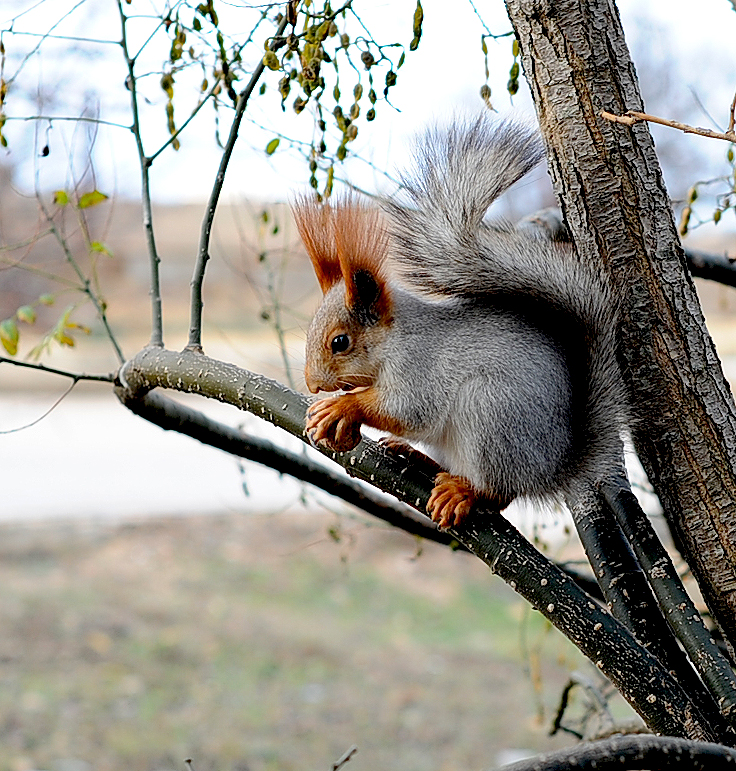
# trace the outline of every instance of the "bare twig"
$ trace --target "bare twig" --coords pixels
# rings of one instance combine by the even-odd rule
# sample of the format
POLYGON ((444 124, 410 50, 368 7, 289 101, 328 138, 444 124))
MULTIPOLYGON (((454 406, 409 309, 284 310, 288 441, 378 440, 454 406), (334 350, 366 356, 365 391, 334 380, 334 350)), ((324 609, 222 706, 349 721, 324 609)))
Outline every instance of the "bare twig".
POLYGON ((5 363, 58 375, 72 379, 76 382, 81 381, 114 382, 115 378, 114 374, 94 374, 78 373, 47 366, 43 364, 23 361, 0 356, 0 363, 5 363))
POLYGON ((62 121, 78 123, 93 123, 99 125, 104 125, 131 131, 131 126, 94 117, 76 116, 27 115, 25 116, 6 116, 6 121, 18 121, 27 122, 32 121, 36 122, 41 121, 47 121, 51 124, 55 121, 62 121))
POLYGON ((337 771, 349 761, 354 755, 358 751, 358 747, 355 745, 353 745, 336 761, 332 764, 331 771, 337 771))
MULTIPOLYGON (((7 79, 6 85, 9 87, 16 79, 25 66, 38 51, 45 40, 50 37, 54 29, 55 29, 81 6, 87 1, 85 0, 77 0, 79 1, 51 26, 46 32, 39 35, 40 39, 38 43, 34 46, 32 50, 26 54, 20 63, 14 74, 7 79)), ((15 35, 15 31, 12 28, 7 31, 15 35)))
POLYGON ((0 435, 15 433, 31 427, 37 424, 47 417, 66 397, 76 385, 78 381, 74 379, 58 399, 54 402, 50 408, 45 411, 42 415, 29 423, 12 429, 4 430, 0 430, 0 435))
POLYGON ((165 143, 158 148, 148 159, 149 166, 153 163, 158 156, 168 147, 176 141, 181 133, 185 130, 201 109, 209 100, 221 85, 222 81, 222 76, 216 78, 214 83, 205 96, 198 103, 187 118, 174 133, 169 136, 165 143))
POLYGON ((627 111, 624 115, 617 115, 601 110, 600 116, 610 121, 628 126, 643 122, 652 122, 679 130, 686 133, 690 133, 705 137, 724 140, 730 142, 736 142, 736 133, 733 126, 733 117, 736 101, 736 96, 731 107, 731 119, 729 123, 729 130, 725 132, 719 132, 705 128, 695 127, 675 121, 632 110, 627 111))
POLYGON ((13 29, 12 34, 16 36, 24 36, 37 37, 45 39, 50 39, 97 44, 102 44, 119 45, 119 41, 100 38, 92 38, 79 36, 65 35, 58 35, 28 31, 17 30, 13 29))
MULTIPOLYGON (((264 70, 265 66, 261 60, 254 70, 248 83, 238 96, 235 114, 207 206, 202 224, 198 254, 191 285, 190 325, 189 340, 186 348, 190 350, 201 351, 202 298, 202 288, 206 266, 209 259, 209 247, 212 225, 227 169, 238 135, 239 129, 248 101, 264 70)), ((282 35, 288 24, 289 13, 284 15, 268 48, 272 51, 277 50, 284 42, 282 35)))
POLYGON ((135 60, 129 53, 126 31, 127 18, 123 10, 121 0, 116 0, 121 22, 121 36, 120 45, 123 51, 128 68, 127 84, 130 94, 133 124, 131 129, 135 137, 141 170, 142 190, 143 224, 147 239, 150 265, 150 292, 152 307, 152 324, 150 345, 163 347, 163 325, 159 270, 160 260, 157 250, 153 228, 149 173, 151 159, 145 155, 140 128, 136 77, 134 72, 135 60))

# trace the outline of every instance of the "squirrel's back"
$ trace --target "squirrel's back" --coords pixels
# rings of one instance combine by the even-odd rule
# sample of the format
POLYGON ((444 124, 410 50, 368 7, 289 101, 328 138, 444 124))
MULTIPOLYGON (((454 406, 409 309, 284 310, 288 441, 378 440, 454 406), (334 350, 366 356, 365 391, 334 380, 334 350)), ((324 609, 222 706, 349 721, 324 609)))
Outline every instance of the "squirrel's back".
POLYGON ((385 201, 392 243, 391 262, 410 291, 437 296, 454 296, 523 318, 529 329, 552 339, 565 356, 570 378, 572 449, 557 476, 557 493, 615 474, 621 464, 621 432, 625 422, 625 395, 616 358, 616 307, 604 277, 578 262, 572 250, 528 229, 518 230, 503 222, 488 225, 482 220, 493 201, 539 162, 544 154, 537 133, 524 125, 481 118, 469 124, 457 123, 446 129, 429 131, 419 143, 416 168, 402 178, 408 202, 385 201))

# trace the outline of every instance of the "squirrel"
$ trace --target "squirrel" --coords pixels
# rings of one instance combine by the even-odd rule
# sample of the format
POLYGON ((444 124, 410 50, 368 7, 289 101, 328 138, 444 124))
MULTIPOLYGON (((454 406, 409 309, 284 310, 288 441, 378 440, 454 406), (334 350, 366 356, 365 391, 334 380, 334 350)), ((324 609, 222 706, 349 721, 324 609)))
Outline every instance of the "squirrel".
POLYGON ((501 511, 516 497, 553 501, 620 472, 622 461, 621 433, 626 421, 625 395, 616 357, 616 307, 603 276, 579 263, 569 245, 557 243, 540 233, 503 222, 483 222, 491 202, 540 162, 544 154, 538 134, 526 125, 483 118, 428 131, 419 143, 415 171, 401 177, 408 204, 394 198, 382 200, 384 215, 352 198, 328 204, 304 197, 294 204, 295 219, 324 296, 307 333, 305 379, 309 392, 341 392, 315 401, 307 412, 306 432, 312 443, 347 452, 359 443, 363 424, 424 447, 447 471, 438 474, 426 510, 441 528, 460 524, 479 498, 501 511))

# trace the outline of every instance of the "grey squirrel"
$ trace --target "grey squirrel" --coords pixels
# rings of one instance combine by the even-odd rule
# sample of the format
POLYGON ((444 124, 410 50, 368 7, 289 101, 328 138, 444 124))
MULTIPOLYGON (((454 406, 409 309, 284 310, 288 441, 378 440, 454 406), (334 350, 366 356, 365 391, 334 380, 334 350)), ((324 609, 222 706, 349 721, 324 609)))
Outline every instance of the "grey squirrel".
POLYGON ((540 161, 543 154, 538 134, 522 124, 482 119, 428 132, 419 143, 415 172, 403 178, 407 204, 395 199, 383 200, 384 216, 352 199, 322 204, 303 198, 294 207, 296 221, 324 295, 307 334, 305 379, 310 392, 341 392, 316 401, 306 415, 309 439, 337 451, 351 450, 359 441, 362 423, 427 447, 431 455, 449 471, 438 474, 427 508, 433 520, 445 528, 462 522, 478 497, 501 509, 519 496, 541 499, 555 498, 620 472, 625 397, 615 354, 616 312, 604 279, 578 262, 570 249, 528 229, 482 221, 491 203, 540 161))

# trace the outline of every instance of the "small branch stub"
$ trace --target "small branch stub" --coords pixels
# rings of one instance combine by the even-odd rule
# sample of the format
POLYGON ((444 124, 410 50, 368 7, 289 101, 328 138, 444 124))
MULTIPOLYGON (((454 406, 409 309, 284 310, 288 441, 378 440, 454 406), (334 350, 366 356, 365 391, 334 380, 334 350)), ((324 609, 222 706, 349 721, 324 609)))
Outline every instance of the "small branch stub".
POLYGON ((624 115, 617 115, 602 110, 600 114, 606 120, 628 126, 632 126, 641 122, 648 122, 655 123, 679 130, 685 133, 690 133, 709 138, 719 139, 730 142, 736 142, 736 132, 734 128, 734 105, 736 105, 736 96, 731 108, 729 128, 726 132, 718 132, 707 128, 695 127, 672 120, 659 117, 645 113, 632 110, 627 111, 624 115))

